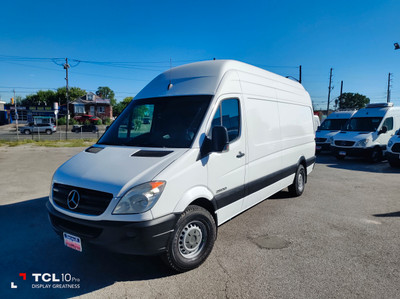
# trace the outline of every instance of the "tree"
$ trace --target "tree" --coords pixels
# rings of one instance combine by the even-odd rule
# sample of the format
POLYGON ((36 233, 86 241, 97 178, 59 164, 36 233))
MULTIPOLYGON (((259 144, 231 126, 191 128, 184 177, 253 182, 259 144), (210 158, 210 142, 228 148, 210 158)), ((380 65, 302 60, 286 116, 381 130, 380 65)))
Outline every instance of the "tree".
POLYGON ((336 99, 335 102, 338 106, 339 109, 359 109, 363 108, 368 104, 370 103, 370 99, 367 97, 358 93, 344 93, 336 99))
POLYGON ((103 87, 99 86, 96 92, 96 95, 101 97, 105 99, 110 99, 110 105, 114 107, 117 103, 115 98, 115 94, 113 90, 112 90, 108 87, 105 86, 103 87))
MULTIPOLYGON (((59 102, 60 100, 61 105, 66 104, 66 87, 62 87, 57 89, 57 91, 48 90, 42 91, 44 90, 40 90, 35 94, 27 95, 26 98, 21 101, 21 104, 27 106, 43 105, 52 106, 54 102, 59 102)), ((82 96, 86 94, 86 91, 81 89, 77 87, 70 87, 69 90, 69 97, 71 102, 77 98, 82 96)))
POLYGON ((43 91, 44 90, 39 90, 36 94, 28 95, 26 97, 22 102, 23 105, 52 105, 52 102, 54 102, 56 97, 55 98, 56 93, 55 92, 51 90, 47 90, 43 91))
POLYGON ((118 116, 128 104, 132 101, 133 97, 126 97, 120 102, 113 106, 113 112, 114 116, 118 116))
MULTIPOLYGON (((69 98, 70 102, 72 102, 76 100, 76 99, 85 95, 86 95, 87 92, 84 90, 78 87, 70 87, 69 90, 69 98)), ((62 88, 58 88, 56 92, 56 100, 54 101, 60 101, 60 104, 63 105, 67 103, 66 94, 66 87, 60 87, 62 88)))

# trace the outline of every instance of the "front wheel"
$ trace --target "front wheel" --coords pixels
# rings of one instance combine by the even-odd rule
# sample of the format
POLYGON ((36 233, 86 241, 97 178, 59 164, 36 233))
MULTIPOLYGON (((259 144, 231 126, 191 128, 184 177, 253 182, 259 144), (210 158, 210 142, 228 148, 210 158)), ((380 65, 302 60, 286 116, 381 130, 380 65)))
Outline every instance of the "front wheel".
POLYGON ((24 134, 27 135, 29 135, 31 133, 30 130, 26 130, 28 129, 24 130, 24 134))
POLYGON ((48 129, 45 131, 47 135, 51 135, 52 133, 52 131, 48 129))
POLYGON ((306 171, 303 165, 301 164, 300 164, 297 169, 295 177, 293 184, 289 186, 289 191, 291 195, 296 197, 302 195, 303 192, 305 187, 306 175, 306 171))
POLYGON ((372 163, 376 163, 382 161, 383 157, 382 149, 380 147, 376 147, 374 148, 373 148, 369 158, 372 163))
POLYGON ((172 234, 167 246, 167 250, 162 257, 165 263, 170 267, 177 271, 182 272, 194 269, 202 264, 206 259, 212 250, 216 237, 216 224, 210 213, 205 209, 199 206, 191 205, 183 212, 178 221, 172 234))
POLYGON ((396 160, 390 159, 388 161, 391 167, 396 168, 400 167, 400 160, 396 160))

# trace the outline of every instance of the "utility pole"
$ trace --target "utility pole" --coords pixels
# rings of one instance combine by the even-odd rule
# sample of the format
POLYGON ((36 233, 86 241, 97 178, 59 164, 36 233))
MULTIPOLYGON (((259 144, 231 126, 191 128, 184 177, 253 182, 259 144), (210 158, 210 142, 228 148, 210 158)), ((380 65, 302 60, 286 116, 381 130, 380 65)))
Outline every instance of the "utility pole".
POLYGON ((300 65, 299 68, 299 82, 301 85, 302 81, 302 65, 300 65))
POLYGON ((343 91, 343 79, 341 82, 340 96, 341 97, 342 97, 343 91))
POLYGON ((331 68, 330 71, 329 87, 328 88, 328 96, 327 111, 327 117, 329 113, 330 98, 331 88, 332 90, 331 86, 332 80, 332 74, 333 68, 331 68))
POLYGON ((390 103, 390 95, 391 89, 390 91, 391 85, 391 73, 389 73, 388 76, 388 82, 387 97, 387 103, 390 103))
POLYGON ((13 89, 14 96, 15 112, 16 125, 17 137, 18 142, 19 140, 19 136, 18 121, 18 116, 17 105, 17 101, 15 95, 15 89, 13 89))
POLYGON ((70 67, 70 65, 68 63, 68 58, 65 59, 66 63, 64 64, 64 68, 66 71, 66 79, 65 77, 66 83, 66 91, 67 109, 67 114, 66 119, 67 117, 66 124, 66 139, 69 139, 67 138, 68 134, 69 118, 70 117, 69 110, 69 94, 68 77, 68 70, 70 67))

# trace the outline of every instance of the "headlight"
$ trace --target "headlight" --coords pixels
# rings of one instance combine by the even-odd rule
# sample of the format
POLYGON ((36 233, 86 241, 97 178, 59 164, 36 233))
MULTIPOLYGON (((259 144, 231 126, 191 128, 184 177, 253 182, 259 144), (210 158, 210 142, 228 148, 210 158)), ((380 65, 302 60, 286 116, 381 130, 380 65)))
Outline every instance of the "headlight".
POLYGON ((135 214, 144 212, 149 210, 154 205, 161 195, 164 189, 166 182, 162 181, 152 181, 135 187, 128 191, 120 200, 113 212, 113 214, 135 214))
POLYGON ((368 139, 363 139, 358 141, 358 142, 355 143, 355 147, 366 147, 370 140, 367 138, 368 139))
POLYGON ((388 143, 388 147, 390 148, 393 144, 393 142, 391 139, 388 143))

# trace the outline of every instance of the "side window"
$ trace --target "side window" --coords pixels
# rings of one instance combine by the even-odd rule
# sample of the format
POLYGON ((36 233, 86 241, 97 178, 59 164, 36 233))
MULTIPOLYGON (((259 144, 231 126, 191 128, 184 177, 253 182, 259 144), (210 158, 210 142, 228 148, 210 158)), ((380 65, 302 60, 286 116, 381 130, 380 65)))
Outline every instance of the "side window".
POLYGON ((393 117, 388 117, 390 118, 386 118, 382 126, 382 127, 385 126, 386 126, 388 131, 393 130, 393 117))
POLYGON ((226 99, 221 102, 218 109, 215 114, 212 121, 212 127, 217 126, 223 126, 227 128, 230 143, 238 138, 240 134, 240 105, 238 99, 226 99))

